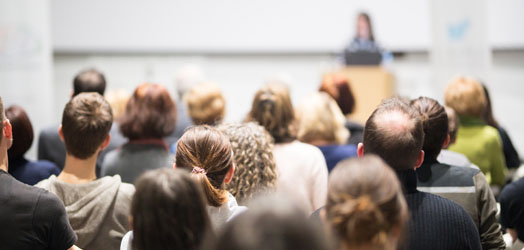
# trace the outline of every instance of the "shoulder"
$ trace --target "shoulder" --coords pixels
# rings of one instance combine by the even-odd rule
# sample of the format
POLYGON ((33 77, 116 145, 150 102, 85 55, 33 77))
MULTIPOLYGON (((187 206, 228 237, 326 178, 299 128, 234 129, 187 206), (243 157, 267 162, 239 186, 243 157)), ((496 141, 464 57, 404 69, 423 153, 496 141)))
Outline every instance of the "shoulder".
POLYGON ((47 217, 53 220, 59 216, 65 214, 65 210, 63 202, 54 194, 46 190, 41 189, 37 187, 39 194, 38 200, 35 209, 35 215, 42 215, 39 217, 47 217))
POLYGON ((56 177, 55 175, 51 175, 49 178, 42 180, 36 184, 35 183, 35 187, 47 190, 49 190, 50 187, 54 181, 54 180, 56 177))
POLYGON ((500 140, 500 136, 499 131, 495 128, 491 126, 487 125, 484 125, 482 129, 482 132, 485 137, 492 140, 500 140))
POLYGON ((122 197, 131 199, 135 192, 135 188, 134 185, 127 183, 123 183, 123 181, 120 185, 119 190, 119 196, 123 196, 122 197))

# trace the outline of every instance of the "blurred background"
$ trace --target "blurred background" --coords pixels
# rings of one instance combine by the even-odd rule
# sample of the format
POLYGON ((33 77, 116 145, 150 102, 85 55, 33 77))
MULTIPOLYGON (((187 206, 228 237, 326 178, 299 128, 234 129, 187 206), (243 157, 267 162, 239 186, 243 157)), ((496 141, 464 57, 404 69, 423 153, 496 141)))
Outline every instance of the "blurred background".
MULTIPOLYGON (((424 95, 442 101, 444 88, 453 75, 462 74, 476 77, 489 87, 495 115, 511 136, 519 154, 524 155, 524 99, 524 0, 352 0, 267 0, 263 1, 237 0, 214 1, 210 0, 152 0, 148 1, 128 0, 0 0, 0 95, 6 106, 17 103, 26 109, 33 123, 36 136, 41 128, 60 121, 62 109, 70 97, 73 77, 80 71, 87 68, 96 68, 105 74, 108 84, 107 91, 118 90, 130 93, 138 84, 146 81, 161 83, 170 89, 174 98, 180 98, 177 94, 177 77, 190 72, 203 80, 217 82, 227 99, 226 121, 241 121, 249 109, 255 91, 268 80, 277 79, 289 83, 294 103, 319 88, 323 73, 344 70, 344 50, 355 36, 358 13, 364 11, 370 15, 376 43, 387 52, 378 68, 392 77, 387 83, 392 93, 412 98, 424 95)), ((35 159, 36 140, 28 156, 35 159)), ((363 86, 367 82, 352 82, 363 86)))

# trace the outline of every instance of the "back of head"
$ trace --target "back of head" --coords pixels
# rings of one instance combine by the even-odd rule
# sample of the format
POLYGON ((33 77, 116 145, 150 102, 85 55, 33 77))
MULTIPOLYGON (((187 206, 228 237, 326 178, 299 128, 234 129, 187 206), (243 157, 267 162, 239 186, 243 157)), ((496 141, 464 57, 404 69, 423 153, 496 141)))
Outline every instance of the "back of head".
POLYGON ((9 159, 13 159, 23 157, 25 153, 29 150, 32 144, 34 136, 33 129, 31 122, 28 116, 23 108, 17 105, 13 105, 8 107, 5 113, 6 118, 10 121, 12 128, 13 139, 14 137, 13 143, 11 147, 8 151, 8 155, 9 159))
POLYGON ((212 125, 220 123, 223 119, 225 115, 225 106, 226 104, 225 99, 220 90, 215 84, 209 83, 201 83, 192 88, 184 95, 184 99, 188 107, 188 112, 194 124, 199 125, 207 124, 208 125, 212 125))
POLYGON ((125 111, 120 120, 120 129, 123 135, 131 140, 146 139, 161 139, 173 133, 175 129, 177 115, 176 106, 167 89, 161 85, 150 83, 143 83, 137 87, 133 94, 127 103, 125 111))
POLYGON ((277 171, 272 152, 273 148, 272 138, 263 127, 253 122, 247 123, 227 123, 221 125, 217 128, 228 136, 233 149, 235 166, 235 173, 231 181, 227 186, 227 190, 242 204, 254 198, 257 194, 261 194, 273 191, 276 187, 277 177, 277 171))
POLYGON ((418 159, 424 143, 424 134, 422 122, 419 112, 407 103, 397 98, 392 98, 383 101, 371 115, 368 119, 365 125, 363 138, 364 150, 366 154, 370 153, 378 155, 390 166, 396 170, 405 170, 414 168, 417 164, 418 159))
POLYGON ((113 119, 111 107, 107 101, 98 93, 91 92, 89 93, 82 93, 72 98, 66 105, 63 112, 62 121, 62 131, 67 153, 81 159, 86 159, 92 156, 107 137, 112 125, 113 119))
POLYGON ((105 78, 103 74, 94 69, 90 69, 83 71, 76 75, 73 81, 73 97, 81 93, 88 92, 96 92, 100 94, 100 95, 104 95, 105 90, 106 86, 106 82, 105 78))
POLYGON ((227 193, 224 187, 224 180, 227 173, 234 164, 231 144, 227 136, 218 130, 208 125, 202 125, 188 129, 179 140, 177 144, 177 148, 175 157, 176 167, 191 170, 193 175, 202 186, 209 205, 219 207, 227 201, 227 193))
POLYGON ((329 144, 342 144, 346 143, 349 136, 349 132, 345 127, 345 118, 334 100, 327 93, 318 93, 318 92, 304 98, 297 108, 298 130, 298 139, 304 142, 311 143, 318 141, 326 142, 329 144))
POLYGON ((266 85, 256 92, 251 109, 246 120, 257 122, 265 128, 271 135, 274 139, 276 143, 288 142, 292 141, 296 138, 295 115, 290 97, 289 90, 284 84, 271 83, 266 85))
POLYGON ((481 118, 484 114, 486 108, 487 102, 485 94, 481 84, 476 80, 472 78, 464 77, 456 77, 449 83, 445 90, 445 104, 450 107, 454 109, 456 113, 460 116, 468 116, 481 118))
POLYGON ((450 143, 448 144, 452 144, 455 142, 457 133, 458 131, 459 123, 459 119, 455 112, 451 107, 447 106, 445 106, 445 110, 448 118, 448 130, 450 137, 450 143))
POLYGON ((194 182, 186 171, 167 169, 163 168, 144 173, 136 182, 136 191, 132 200, 131 211, 134 235, 132 243, 133 249, 142 250, 153 249, 157 250, 168 249, 199 249, 199 248, 210 228, 210 222, 207 214, 204 196, 198 184, 194 182))
POLYGON ((331 229, 343 248, 339 249, 349 249, 372 245, 371 249, 382 248, 396 244, 407 218, 407 206, 398 180, 394 171, 390 168, 379 158, 375 156, 366 156, 362 158, 356 158, 343 161, 337 165, 330 175, 328 186, 328 198, 326 206, 326 217, 331 229))
POLYGON ((355 99, 353 94, 349 85, 349 81, 345 75, 339 74, 325 74, 323 78, 321 86, 319 89, 320 92, 325 92, 331 96, 334 99, 344 115, 349 115, 354 111, 355 107, 355 99))
POLYGON ((447 137, 448 131, 448 117, 445 108, 432 98, 424 97, 420 97, 411 101, 411 103, 420 113, 423 121, 424 135, 424 140, 423 149, 425 153, 425 159, 436 160, 442 148, 443 144, 447 137))

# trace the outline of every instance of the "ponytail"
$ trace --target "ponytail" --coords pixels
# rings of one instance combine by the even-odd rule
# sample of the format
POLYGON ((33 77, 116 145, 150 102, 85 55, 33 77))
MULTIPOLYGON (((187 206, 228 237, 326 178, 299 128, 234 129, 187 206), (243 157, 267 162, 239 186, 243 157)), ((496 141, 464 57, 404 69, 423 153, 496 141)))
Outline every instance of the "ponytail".
POLYGON ((214 187, 207 177, 207 173, 202 168, 198 167, 194 167, 192 171, 192 176, 201 186, 203 190, 207 200, 208 204, 215 207, 218 207, 227 202, 227 191, 223 189, 219 189, 214 187))

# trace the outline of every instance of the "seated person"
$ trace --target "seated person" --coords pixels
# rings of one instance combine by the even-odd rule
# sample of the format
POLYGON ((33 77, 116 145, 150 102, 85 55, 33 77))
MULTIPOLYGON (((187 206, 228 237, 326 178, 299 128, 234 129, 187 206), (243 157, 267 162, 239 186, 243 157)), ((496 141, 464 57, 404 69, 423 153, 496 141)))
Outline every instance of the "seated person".
POLYGON ((356 149, 356 145, 349 144, 345 144, 350 134, 348 130, 344 127, 345 118, 336 103, 328 94, 319 92, 305 97, 299 105, 297 109, 298 131, 298 139, 303 142, 311 144, 318 147, 322 152, 326 161, 328 171, 332 170, 338 162, 344 159, 357 156, 356 149))
POLYGON ((132 196, 134 192, 133 185, 122 183, 120 176, 104 177, 97 180, 95 171, 98 154, 109 144, 110 138, 109 131, 112 125, 113 119, 110 105, 100 94, 92 92, 79 94, 71 99, 65 106, 62 118, 62 123, 59 129, 59 134, 66 146, 66 162, 64 168, 58 177, 54 175, 47 179, 40 182, 35 186, 43 188, 57 195, 66 207, 68 217, 71 225, 78 237, 77 245, 84 249, 118 249, 123 236, 130 229, 128 219, 132 196))
POLYGON ((437 159, 440 162, 445 164, 457 166, 478 168, 478 166, 472 164, 469 160, 464 154, 448 150, 449 146, 456 142, 456 137, 460 122, 458 117, 453 109, 445 105, 445 109, 448 119, 448 134, 450 138, 448 144, 443 147, 437 159))
POLYGON ((511 239, 508 245, 508 249, 515 250, 521 250, 524 246, 524 195, 523 197, 524 189, 524 177, 518 180, 505 186, 501 192, 499 197, 500 207, 500 217, 502 225, 504 226, 509 234, 511 239))
POLYGON ((7 119, 11 122, 13 135, 14 139, 13 144, 8 151, 9 165, 9 173, 19 181, 29 185, 33 185, 44 179, 48 178, 51 175, 58 175, 61 170, 54 163, 45 160, 37 161, 30 161, 25 158, 25 154, 31 147, 33 140, 33 128, 30 120, 23 108, 17 105, 13 105, 8 107, 5 113, 7 119))
POLYGON ((226 104, 224 96, 216 84, 212 83, 202 83, 196 85, 192 88, 184 95, 184 99, 187 105, 189 115, 195 125, 216 125, 222 122, 222 121, 225 116, 225 106, 226 104))

